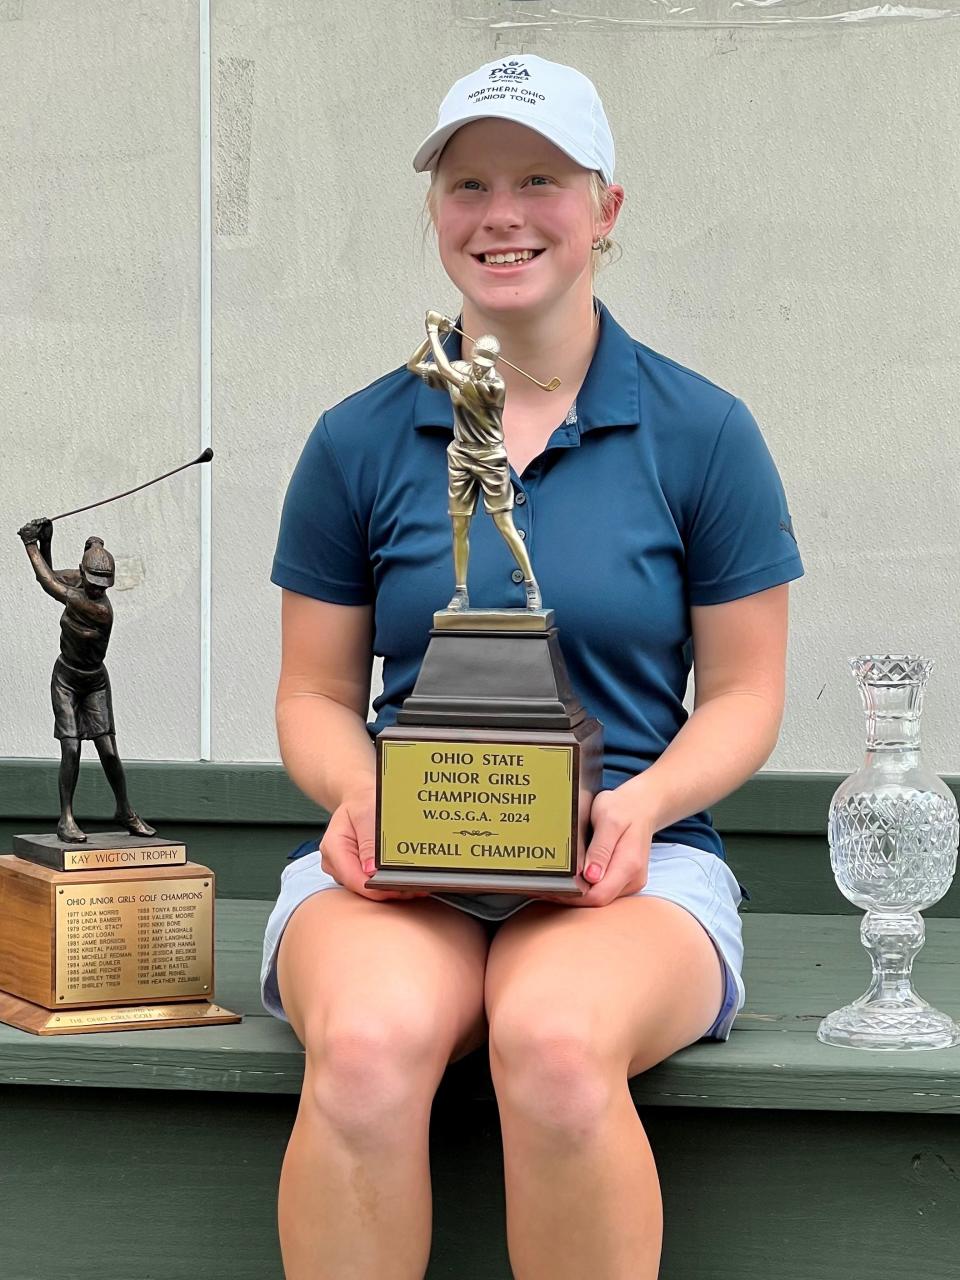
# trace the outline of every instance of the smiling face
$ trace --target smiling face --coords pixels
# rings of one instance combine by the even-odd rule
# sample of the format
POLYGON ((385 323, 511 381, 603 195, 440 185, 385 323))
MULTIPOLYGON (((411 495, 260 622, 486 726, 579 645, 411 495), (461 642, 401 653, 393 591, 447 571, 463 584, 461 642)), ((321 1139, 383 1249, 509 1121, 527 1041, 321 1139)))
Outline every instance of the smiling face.
POLYGON ((592 244, 613 222, 597 225, 591 196, 592 174, 535 131, 510 121, 493 118, 476 121, 459 128, 444 149, 433 181, 430 200, 443 268, 467 300, 486 314, 509 312, 544 313, 571 294, 583 294, 588 306, 592 295, 592 244))

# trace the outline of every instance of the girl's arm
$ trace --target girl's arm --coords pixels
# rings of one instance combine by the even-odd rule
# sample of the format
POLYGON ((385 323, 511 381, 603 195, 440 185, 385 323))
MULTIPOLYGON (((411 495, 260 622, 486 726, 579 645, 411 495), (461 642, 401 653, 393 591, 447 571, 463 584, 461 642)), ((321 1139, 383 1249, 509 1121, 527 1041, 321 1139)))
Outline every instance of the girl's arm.
POLYGON ((369 698, 372 651, 372 606, 343 606, 316 600, 284 589, 282 607, 282 662, 276 702, 277 728, 281 754, 290 777, 305 794, 332 812, 320 846, 321 865, 343 888, 377 901, 423 895, 411 890, 383 891, 364 887, 375 863, 375 750, 365 727, 369 698))
POLYGON ((693 714, 655 763, 620 788, 651 809, 656 831, 713 805, 739 787, 765 763, 776 744, 784 710, 789 586, 785 584, 718 606, 691 606, 694 659, 695 698, 693 714))
POLYGON ((276 701, 277 730, 281 756, 291 778, 302 791, 321 806, 333 811, 349 796, 374 789, 375 751, 365 726, 369 702, 372 655, 372 606, 347 606, 324 602, 284 589, 282 596, 282 658, 276 701))
POLYGON ((585 856, 584 875, 592 887, 570 906, 603 906, 617 897, 638 892, 646 882, 651 843, 657 832, 712 805, 736 789, 762 766, 775 746, 783 714, 788 612, 788 584, 784 584, 729 603, 691 607, 694 652, 695 706, 691 716, 657 760, 643 772, 614 789, 600 792, 594 799, 591 814, 593 833, 585 856))

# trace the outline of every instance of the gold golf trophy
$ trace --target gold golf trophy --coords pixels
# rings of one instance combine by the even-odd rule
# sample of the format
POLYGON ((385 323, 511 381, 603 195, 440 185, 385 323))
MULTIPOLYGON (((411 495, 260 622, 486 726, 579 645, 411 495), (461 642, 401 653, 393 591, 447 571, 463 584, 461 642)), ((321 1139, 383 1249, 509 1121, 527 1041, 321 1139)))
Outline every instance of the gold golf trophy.
MULTIPOLYGON (((113 623, 113 609, 106 595, 115 578, 114 559, 98 537, 87 538, 78 569, 53 570, 51 552, 53 522, 66 514, 31 521, 18 531, 40 587, 62 605, 60 650, 50 682, 56 735, 61 749, 59 776, 60 815, 56 833, 13 836, 13 853, 0 856, 0 1021, 39 1035, 201 1025, 241 1021, 240 1016, 213 1004, 214 876, 209 868, 187 861, 185 844, 155 838, 157 833, 132 808, 116 743, 111 688, 104 661, 113 623), (116 802, 117 831, 84 833, 73 814, 82 740, 93 740, 116 802)), ((210 449, 194 461, 209 461, 210 449)))
MULTIPOLYGON (((470 361, 448 359, 440 339, 457 328, 447 317, 427 312, 427 335, 406 366, 431 386, 448 390, 453 404, 454 437, 448 449, 449 511, 452 520, 455 591, 447 607, 435 613, 429 643, 414 689, 398 713, 397 722, 377 737, 377 832, 375 870, 365 884, 374 888, 415 887, 447 892, 582 895, 590 886, 581 873, 591 802, 601 782, 602 726, 586 712, 570 685, 551 609, 544 609, 528 552, 512 521, 514 498, 502 426, 505 385, 497 370, 500 343, 489 335, 475 339, 470 361), (468 529, 482 491, 483 502, 514 557, 527 594, 525 608, 471 609, 467 587, 468 529)), ((552 391, 560 384, 556 378, 541 388, 552 391)))

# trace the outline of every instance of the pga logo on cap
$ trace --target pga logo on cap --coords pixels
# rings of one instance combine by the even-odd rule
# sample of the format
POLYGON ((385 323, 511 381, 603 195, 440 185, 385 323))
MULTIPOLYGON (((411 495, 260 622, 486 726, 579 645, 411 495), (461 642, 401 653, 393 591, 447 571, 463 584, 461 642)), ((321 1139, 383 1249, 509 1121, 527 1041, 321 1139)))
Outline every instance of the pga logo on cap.
POLYGON ((489 81, 524 81, 530 79, 530 73, 520 61, 514 60, 492 69, 489 74, 489 81))

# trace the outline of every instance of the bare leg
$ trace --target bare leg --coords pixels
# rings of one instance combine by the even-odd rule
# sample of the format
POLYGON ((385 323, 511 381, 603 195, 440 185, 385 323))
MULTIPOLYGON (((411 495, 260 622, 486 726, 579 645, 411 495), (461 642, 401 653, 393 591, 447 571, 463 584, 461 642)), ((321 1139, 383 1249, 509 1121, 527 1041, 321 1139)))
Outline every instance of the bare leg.
POLYGON ((469 606, 467 586, 467 574, 469 554, 469 528, 472 516, 468 514, 454 514, 451 516, 453 533, 453 553, 455 576, 455 592, 446 608, 453 610, 466 610, 469 606))
POLYGON ((76 823, 72 808, 73 799, 78 778, 81 748, 79 738, 60 738, 61 754, 61 761, 58 778, 60 805, 60 818, 57 831, 58 838, 65 841, 78 842, 86 842, 86 836, 76 823))
POLYGON ((279 955, 278 978, 285 1011, 306 1052, 306 1068, 299 1109, 284 1161, 279 1195, 279 1229, 286 1280, 423 1280, 430 1251, 432 1210, 428 1139, 432 1098, 448 1062, 483 1043, 486 1033, 482 988, 488 937, 477 919, 433 900, 375 902, 338 887, 310 896, 296 909, 284 933, 279 955))
POLYGON ((491 1068, 503 1129, 509 1259, 518 1280, 657 1280, 661 1252, 662 1206, 658 1174, 647 1138, 626 1081, 703 1035, 721 1005, 723 980, 719 956, 704 929, 681 906, 650 896, 626 896, 596 910, 532 905, 502 925, 491 945, 486 973, 491 1068))
POLYGON ((114 794, 117 806, 115 820, 121 823, 133 834, 148 836, 155 835, 155 829, 146 824, 133 810, 128 799, 124 772, 117 750, 114 734, 103 734, 94 739, 104 772, 114 794))
POLYGON ((534 576, 531 562, 524 541, 520 538, 513 521, 512 512, 509 510, 500 512, 491 513, 499 531, 507 543, 524 576, 524 583, 526 591, 526 607, 530 609, 540 609, 542 605, 540 591, 534 576))

